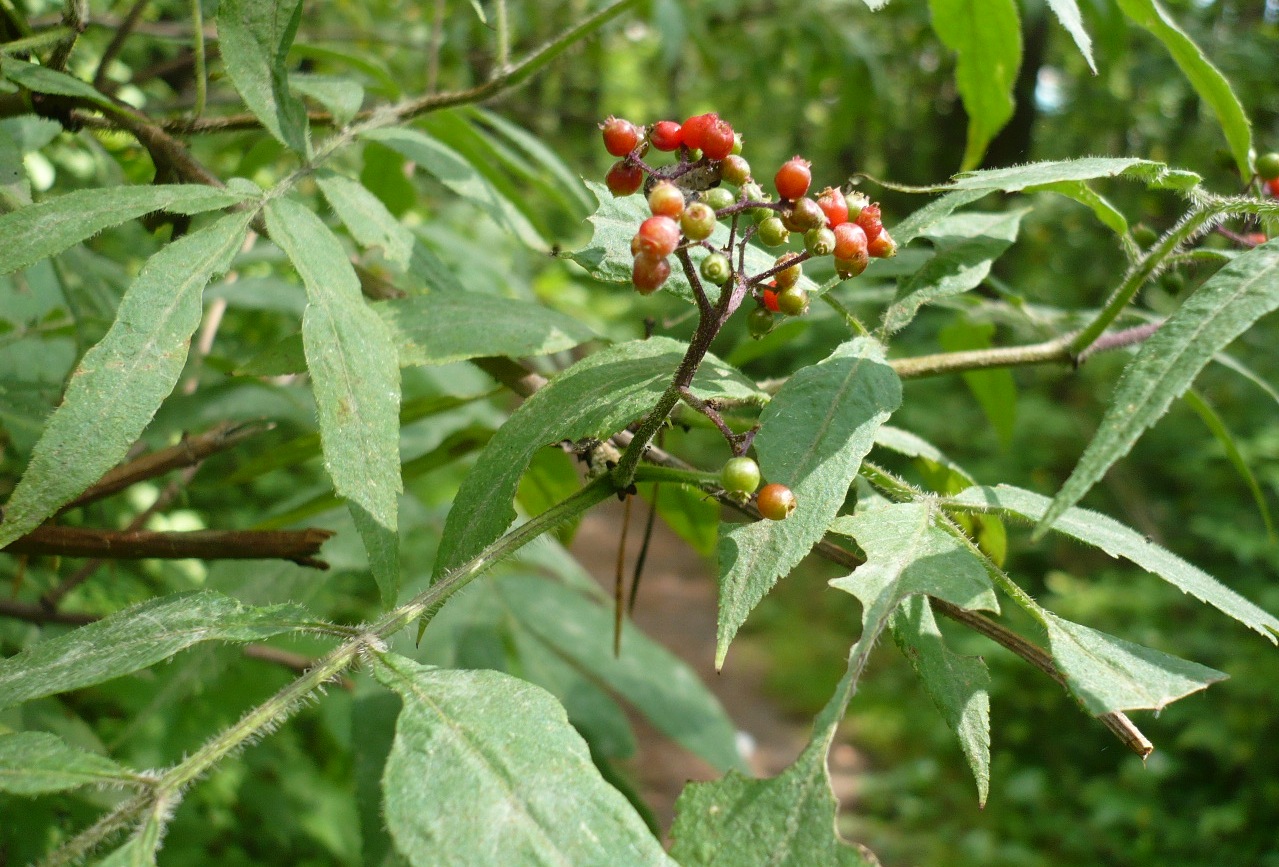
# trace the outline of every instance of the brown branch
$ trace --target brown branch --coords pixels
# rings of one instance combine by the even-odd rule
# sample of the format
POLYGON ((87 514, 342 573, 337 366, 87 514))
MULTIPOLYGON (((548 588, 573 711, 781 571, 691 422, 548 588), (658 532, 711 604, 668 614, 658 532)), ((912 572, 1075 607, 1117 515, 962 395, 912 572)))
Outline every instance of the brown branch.
POLYGON ((135 0, 134 4, 116 29, 109 43, 103 52, 91 85, 100 91, 107 92, 106 87, 109 83, 107 76, 108 67, 118 54, 138 23, 150 0, 135 0))
POLYGON ((182 532, 120 531, 59 526, 45 524, 0 550, 8 554, 80 557, 98 557, 106 559, 282 559, 318 569, 328 569, 327 563, 315 557, 324 541, 333 535, 332 531, 316 528, 294 531, 208 530, 182 532))

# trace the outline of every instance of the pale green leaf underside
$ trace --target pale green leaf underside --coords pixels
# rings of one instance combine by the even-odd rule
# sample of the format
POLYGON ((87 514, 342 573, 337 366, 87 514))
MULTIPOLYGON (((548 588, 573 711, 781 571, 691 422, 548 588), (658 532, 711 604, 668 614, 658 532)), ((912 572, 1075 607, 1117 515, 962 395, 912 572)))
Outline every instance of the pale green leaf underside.
POLYGON ((1096 716, 1110 712, 1147 709, 1159 710, 1169 703, 1225 679, 1227 674, 1117 638, 1044 612, 1053 658, 1067 678, 1071 690, 1089 712, 1096 716))
POLYGON ((1273 240, 1233 259, 1193 293, 1140 348, 1136 357, 1124 372, 1094 438, 1036 529, 1039 535, 1069 507, 1078 502, 1119 458, 1125 456, 1142 433, 1162 417, 1173 400, 1185 392, 1208 361, 1261 317, 1279 307, 1279 240, 1273 240))
POLYGON ((62 402, 47 424, 19 484, 6 505, 0 531, 0 548, 30 531, 121 461, 178 381, 187 356, 190 339, 202 318, 201 292, 213 276, 226 270, 244 240, 252 213, 223 215, 219 220, 168 245, 150 259, 122 298, 114 324, 100 342, 88 351, 73 374, 62 402))
POLYGON ((1072 38, 1095 75, 1097 71, 1091 47, 1091 40, 1083 26, 1081 13, 1075 0, 1047 0, 1048 5, 1072 38))
POLYGON ((363 86, 354 79, 336 76, 298 73, 288 76, 292 89, 317 101, 332 113, 335 124, 340 127, 346 125, 355 117, 363 102, 365 94, 363 86))
POLYGON ((86 687, 146 668, 198 643, 208 641, 254 642, 295 628, 307 621, 306 612, 298 606, 286 605, 252 608, 216 592, 203 591, 168 596, 136 605, 52 639, 41 642, 0 662, 0 709, 33 699, 86 687))
POLYGON ((794 490, 799 506, 786 520, 721 525, 719 549, 720 603, 717 636, 717 667, 722 665, 730 642, 750 612, 782 575, 788 574, 821 538, 845 501, 846 494, 880 427, 901 402, 900 380, 884 360, 880 344, 863 338, 843 344, 824 361, 801 369, 787 381, 761 414, 761 429, 753 443, 766 481, 783 483, 794 490))
POLYGON ((334 211, 361 247, 380 247, 386 260, 402 271, 408 268, 414 245, 414 237, 411 231, 402 225, 378 198, 361 184, 336 173, 321 173, 317 178, 317 183, 334 211))
POLYGON ((668 865, 672 863, 625 798, 600 776, 581 737, 570 727, 563 708, 545 690, 498 672, 432 669, 395 655, 384 656, 374 670, 379 680, 399 694, 404 702, 383 776, 384 815, 395 843, 409 864, 421 866, 520 864, 597 865, 668 865))
MULTIPOLYGON (((686 350, 686 345, 668 338, 656 337, 609 347, 573 365, 522 404, 489 443, 461 487, 449 513, 435 568, 436 576, 470 559, 499 537, 516 516, 512 504, 518 481, 537 449, 560 440, 609 436, 646 413, 665 391, 686 350)), ((702 399, 717 397, 762 401, 764 397, 742 374, 710 355, 699 369, 691 390, 702 399)))
POLYGON ((1154 188, 1187 189, 1197 186, 1202 178, 1191 172, 1170 169, 1163 163, 1135 158, 1086 157, 1072 160, 1039 162, 1019 166, 963 173, 956 176, 946 190, 998 190, 1013 192, 1040 185, 1114 177, 1120 177, 1143 182, 1154 188))
MULTIPOLYGON (((1052 525, 1053 530, 1099 548, 1111 556, 1124 558, 1265 636, 1279 644, 1279 619, 1254 605, 1198 568, 1152 542, 1139 533, 1102 514, 1075 507, 1066 510, 1052 525)), ((1051 501, 1046 497, 1008 485, 993 487, 973 487, 945 501, 945 505, 994 511, 1035 521, 1043 517, 1051 501)))
POLYGON ((0 791, 27 796, 68 790, 87 785, 118 785, 138 782, 139 776, 106 757, 71 747, 55 735, 44 732, 27 731, 0 735, 0 791))
POLYGON ((400 387, 397 355, 388 327, 363 299, 357 277, 338 239, 313 212, 291 199, 276 198, 266 206, 266 223, 272 239, 288 256, 306 286, 308 302, 303 319, 303 343, 316 401, 325 466, 339 495, 348 500, 356 526, 369 553, 370 563, 385 604, 392 604, 398 591, 398 494, 402 490, 399 457, 399 417, 400 387))
POLYGON ((154 186, 131 186, 83 190, 65 194, 0 216, 0 273, 9 273, 61 252, 107 228, 158 210, 189 215, 233 206, 246 199, 245 195, 200 185, 158 185, 154 186))
POLYGON ((218 8, 218 30, 220 54, 228 75, 248 107, 270 133, 286 146, 300 154, 308 154, 308 119, 304 104, 290 92, 285 62, 300 20, 303 6, 301 0, 222 0, 218 8))

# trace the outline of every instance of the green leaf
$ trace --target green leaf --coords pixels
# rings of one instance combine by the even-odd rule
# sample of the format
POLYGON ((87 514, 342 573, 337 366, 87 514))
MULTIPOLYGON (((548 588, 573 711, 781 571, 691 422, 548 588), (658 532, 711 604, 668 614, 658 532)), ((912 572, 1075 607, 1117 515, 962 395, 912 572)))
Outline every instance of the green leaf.
POLYGON ((256 642, 307 623, 306 611, 295 605, 280 605, 252 608, 216 592, 202 591, 168 596, 136 605, 52 639, 40 642, 13 656, 0 661, 0 709, 31 700, 89 686, 146 668, 198 643, 206 641, 256 642))
POLYGON ((142 781, 140 776, 106 757, 71 747, 53 734, 32 731, 0 735, 0 790, 21 795, 35 795, 78 788, 87 785, 107 785, 136 784, 142 781))
POLYGON ((503 355, 513 357, 538 356, 567 350, 596 337, 590 328, 572 317, 531 302, 474 292, 449 293, 435 292, 431 294, 381 302, 374 307, 387 325, 399 350, 400 366, 444 364, 478 357, 503 355))
POLYGON ((1062 25, 1069 33, 1095 75, 1097 70, 1093 56, 1091 40, 1083 25, 1080 11, 1075 0, 1047 0, 1048 5, 1052 10, 1062 25))
POLYGON ((287 254, 306 286, 309 301, 303 319, 303 343, 315 395, 325 464, 338 494, 347 499, 357 528, 364 542, 385 606, 395 604, 399 583, 397 516, 401 486, 399 452, 399 422, 400 385, 396 353, 388 327, 362 299, 358 279, 339 241, 317 216, 298 202, 278 197, 266 206, 266 223, 272 239, 287 254))
MULTIPOLYGON (((470 559, 499 537, 516 516, 511 505, 519 479, 536 449, 559 440, 609 436, 647 412, 665 391, 686 350, 686 345, 668 338, 656 337, 609 347, 573 365, 522 404, 489 443, 461 487, 448 517, 435 567, 436 576, 470 559)), ((742 374, 709 355, 697 373, 691 390, 702 399, 717 397, 762 401, 762 396, 742 374)))
POLYGON ((122 460, 176 384, 186 360, 190 340, 202 317, 201 293, 211 278, 227 269, 243 241, 253 214, 231 214, 166 246, 148 261, 121 301, 114 324, 100 342, 86 353, 71 379, 62 402, 48 422, 20 482, 5 507, 0 532, 0 548, 26 534, 99 479, 108 470, 122 460))
POLYGON ((761 428, 753 443, 765 479, 789 486, 798 498, 798 509, 783 522, 763 520, 745 524, 721 524, 719 551, 720 595, 716 663, 721 668, 730 642, 752 609, 781 576, 788 574, 821 538, 840 509, 862 460, 871 448, 877 430, 901 402, 900 380, 884 360, 882 347, 870 339, 856 339, 838 347, 825 361, 800 369, 782 387, 760 416, 761 428))
POLYGON ((1123 213, 1083 181, 1063 181, 1059 182, 1026 187, 1026 192, 1054 192, 1072 199, 1091 209, 1099 220, 1118 235, 1124 235, 1128 230, 1128 222, 1123 213))
MULTIPOLYGON (((1275 643, 1279 643, 1279 619, 1259 608, 1196 567, 1147 539, 1139 533, 1102 514, 1079 508, 1069 508, 1053 523, 1051 529, 1097 547, 1113 557, 1121 557, 1162 578, 1171 584, 1265 636, 1275 643)), ((946 507, 989 509, 1035 521, 1042 519, 1051 501, 1046 497, 1007 484, 994 487, 973 487, 943 502, 946 507)))
POLYGON ((1116 158, 1088 157, 1061 161, 1047 161, 1011 167, 963 173, 955 176, 951 184, 941 189, 956 190, 998 190, 1013 192, 1036 186, 1111 177, 1120 177, 1143 182, 1155 189, 1188 190, 1198 185, 1202 179, 1192 172, 1170 169, 1163 163, 1134 158, 1116 158))
POLYGON ((529 157, 535 166, 540 168, 546 179, 537 185, 545 194, 562 200, 569 211, 578 219, 584 219, 596 206, 596 199, 587 189, 583 181, 565 162, 558 152, 544 143, 541 139, 507 120, 498 113, 473 106, 467 109, 471 117, 493 134, 503 137, 529 157))
MULTIPOLYGON (((999 368, 988 370, 967 371, 962 374, 966 384, 994 429, 1004 450, 1010 448, 1014 431, 1017 403, 1016 383, 1009 369, 999 368)), ((993 323, 973 323, 960 318, 954 320, 939 332, 939 341, 945 352, 951 352, 989 348, 995 329, 993 323)))
POLYGON ((5 77, 23 87, 36 92, 84 99, 111 111, 119 111, 119 107, 106 96, 88 83, 58 70, 22 61, 10 56, 5 56, 0 62, 5 77))
POLYGON ((736 729, 716 699, 684 663, 629 622, 623 627, 621 656, 614 656, 612 644, 613 612, 560 585, 516 575, 497 580, 496 587, 511 613, 522 625, 595 682, 607 686, 647 718, 654 727, 719 770, 746 769, 736 749, 736 729))
POLYGON ((398 849, 414 865, 570 864, 575 865, 671 864, 660 845, 622 795, 604 781, 592 763, 585 743, 569 724, 562 707, 543 689, 494 671, 453 671, 432 669, 388 653, 374 669, 379 680, 399 693, 404 703, 383 778, 384 814, 398 849))
POLYGON ((438 180, 461 198, 481 208, 501 227, 532 248, 542 250, 548 246, 536 229, 513 203, 499 192, 487 178, 455 151, 420 130, 405 128, 386 128, 366 131, 360 135, 364 139, 378 142, 398 152, 438 180))
POLYGON ((1014 108, 1013 89, 1022 58, 1021 30, 1016 6, 1013 0, 929 0, 933 28, 940 40, 957 54, 955 77, 958 90, 969 118, 967 140, 961 168, 970 169, 979 164, 990 142, 1012 116, 1014 108))
POLYGON ((1239 255, 1198 288, 1141 347, 1120 380, 1098 430, 1077 465, 1037 527, 1036 536, 1041 535, 1066 509, 1078 502, 1118 459, 1125 455, 1143 432, 1163 416, 1173 399, 1184 393, 1204 366, 1218 353, 1262 316, 1279 307, 1279 238, 1239 255))
POLYGON ((1169 703, 1225 679, 1227 674, 1070 622, 1044 611, 1053 658, 1067 678, 1071 690, 1089 712, 1096 716, 1111 712, 1148 709, 1159 710, 1169 703))
POLYGON ((20 209, 0 216, 0 273, 8 273, 25 268, 43 259, 61 252, 107 228, 155 211, 161 210, 188 215, 230 207, 246 199, 245 195, 200 185, 159 185, 155 186, 133 186, 80 190, 20 209))
POLYGON ((889 626, 894 639, 922 681, 926 691, 959 741, 962 750, 976 781, 980 806, 984 807, 989 792, 990 770, 990 675, 981 657, 964 657, 949 650, 937 625, 928 599, 923 596, 912 596, 900 604, 890 617, 889 626))
POLYGON ((1010 247, 1017 235, 1021 219, 1030 209, 1021 209, 998 213, 968 212, 938 220, 923 233, 933 241, 936 252, 921 268, 899 285, 896 299, 883 315, 884 328, 891 334, 908 324, 923 305, 935 300, 963 293, 979 286, 987 278, 993 260, 1010 247))
POLYGON ((304 156, 309 154, 308 119, 304 104, 290 92, 286 64, 286 57, 300 23, 303 5, 301 0, 222 0, 218 9, 219 48, 226 71, 248 107, 272 135, 287 147, 304 156))
POLYGON ((353 79, 335 76, 295 73, 289 77, 289 82, 293 89, 316 100, 332 114, 335 124, 339 127, 345 126, 355 117, 364 100, 364 88, 353 79))
POLYGON ((1234 437, 1224 421, 1208 401, 1192 388, 1183 395, 1183 400, 1190 406, 1206 425, 1222 447, 1227 458, 1248 487, 1261 516, 1271 542, 1275 542, 1275 532, 1265 497, 1255 477, 1240 451, 1234 437))
POLYGON ((169 804, 159 804, 152 808, 141 825, 132 838, 101 861, 95 867, 155 867, 156 861, 155 854, 160 845, 170 809, 169 804))
POLYGON ((1200 97, 1213 112, 1222 128, 1241 176, 1247 178, 1252 176, 1252 142, 1250 124, 1243 108, 1225 76, 1217 69, 1156 0, 1118 0, 1118 6, 1129 19, 1155 36, 1165 47, 1200 97))
MULTIPOLYGON (((634 257, 629 248, 640 223, 651 215, 643 195, 614 197, 604 185, 589 181, 585 184, 598 200, 599 206, 588 219, 593 229, 592 238, 585 247, 568 256, 587 270, 593 278, 606 282, 630 285, 634 257)), ((761 273, 774 267, 777 256, 748 243, 745 256, 746 273, 751 274, 761 273)), ((671 276, 662 287, 662 291, 668 291, 693 304, 695 297, 686 277, 676 261, 672 260, 671 276)), ((709 241, 721 246, 727 243, 729 231, 728 223, 719 223, 709 241)), ((814 297, 821 294, 822 288, 805 275, 797 283, 814 297)), ((696 266, 710 253, 705 248, 695 247, 689 252, 696 266)), ((708 295, 713 302, 718 296, 718 288, 703 282, 708 295)))
POLYGON ((317 183, 330 205, 356 241, 363 247, 380 247, 387 261, 402 272, 408 268, 415 240, 412 233, 402 225, 378 198, 361 184, 332 172, 322 172, 317 175, 317 183))
POLYGON ((963 190, 948 193, 913 212, 904 219, 892 227, 892 236, 901 248, 918 237, 937 222, 962 207, 986 196, 989 191, 981 189, 963 190))

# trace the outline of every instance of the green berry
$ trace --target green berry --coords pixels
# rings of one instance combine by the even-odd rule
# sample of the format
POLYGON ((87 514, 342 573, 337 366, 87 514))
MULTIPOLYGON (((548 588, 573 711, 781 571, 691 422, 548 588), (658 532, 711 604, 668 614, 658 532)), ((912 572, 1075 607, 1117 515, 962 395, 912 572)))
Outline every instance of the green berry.
POLYGON ((772 247, 780 246, 788 241, 790 233, 781 220, 776 215, 772 215, 760 223, 758 229, 758 237, 765 246, 772 247))
POLYGON ((830 255, 834 250, 836 239, 833 231, 825 227, 809 230, 805 235, 805 249, 815 256, 823 256, 830 255))
POLYGON ((807 292, 798 286, 791 286, 780 291, 776 297, 780 312, 790 316, 797 316, 805 314, 809 307, 809 300, 807 292))
POLYGON ((1256 161, 1257 172, 1260 178, 1266 181, 1270 181, 1279 178, 1279 152, 1269 152, 1258 157, 1256 161))
POLYGON ((845 194, 845 202, 848 214, 847 219, 853 220, 859 215, 863 208, 870 204, 869 198, 865 194, 854 191, 845 194))
POLYGON ((721 176, 723 180, 735 186, 741 187, 751 179, 751 169, 749 163, 740 156, 731 154, 724 158, 721 167, 721 176))
POLYGON ((824 212, 814 199, 806 197, 801 197, 794 202, 791 208, 783 213, 783 221, 791 231, 806 232, 826 225, 826 217, 824 212))
MULTIPOLYGON (((783 268, 774 275, 778 290, 782 290, 796 285, 802 272, 801 263, 796 262, 788 267, 783 268)), ((775 264, 781 266, 798 257, 796 253, 790 252, 778 257, 775 264)))
POLYGON ((701 276, 705 279, 718 286, 722 286, 728 281, 732 273, 731 265, 727 257, 718 253, 713 253, 703 260, 700 267, 701 276))
POLYGON ((730 207, 736 203, 736 197, 727 189, 720 187, 716 187, 706 191, 702 195, 702 201, 714 210, 717 211, 730 207))
POLYGON ((748 457, 743 456, 732 458, 725 464, 721 472, 721 482, 725 490, 731 493, 749 496, 756 490, 761 480, 760 470, 756 462, 748 457))
POLYGON ((716 223, 714 210, 701 201, 688 204, 680 218, 680 225, 685 236, 692 241, 698 241, 706 239, 713 233, 716 223))
POLYGON ((767 335, 772 329, 775 318, 773 312, 763 307, 756 307, 749 312, 747 317, 748 331, 752 338, 759 339, 767 335))

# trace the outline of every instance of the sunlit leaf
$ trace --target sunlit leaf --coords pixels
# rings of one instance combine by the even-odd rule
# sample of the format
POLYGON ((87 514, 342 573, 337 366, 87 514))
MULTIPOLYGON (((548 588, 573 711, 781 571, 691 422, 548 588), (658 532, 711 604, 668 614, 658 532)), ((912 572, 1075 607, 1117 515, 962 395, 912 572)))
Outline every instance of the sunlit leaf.
POLYGON ((275 138, 295 152, 305 155, 309 152, 307 112, 303 103, 290 92, 286 64, 286 57, 300 23, 303 6, 301 0, 222 0, 218 8, 218 31, 221 56, 228 75, 250 109, 275 138))

